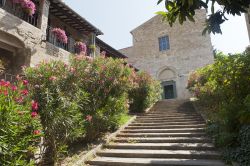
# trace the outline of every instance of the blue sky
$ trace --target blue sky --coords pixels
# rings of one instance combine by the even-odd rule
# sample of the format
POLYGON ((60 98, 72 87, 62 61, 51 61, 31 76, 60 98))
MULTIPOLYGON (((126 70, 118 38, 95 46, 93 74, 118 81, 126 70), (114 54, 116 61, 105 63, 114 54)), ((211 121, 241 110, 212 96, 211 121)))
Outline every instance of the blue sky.
MULTIPOLYGON (((146 21, 155 15, 154 13, 160 10, 164 9, 163 6, 157 6, 156 4, 157 0, 87 0, 64 0, 68 5, 82 16, 104 32, 104 35, 98 36, 107 43, 117 49, 124 48, 132 45, 132 37, 130 31, 146 21)), ((249 43, 244 16, 239 17, 233 17, 231 16, 227 22, 222 26, 223 34, 221 35, 211 35, 212 41, 213 46, 217 49, 222 51, 226 53, 242 52, 249 43)))

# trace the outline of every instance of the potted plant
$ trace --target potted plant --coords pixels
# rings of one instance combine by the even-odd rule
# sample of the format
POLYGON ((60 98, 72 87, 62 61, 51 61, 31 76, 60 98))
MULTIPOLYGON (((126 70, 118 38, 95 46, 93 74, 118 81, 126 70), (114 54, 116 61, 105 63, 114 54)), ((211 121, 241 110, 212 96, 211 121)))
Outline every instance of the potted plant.
MULTIPOLYGON (((13 4, 14 3, 20 6, 27 14, 31 16, 34 15, 34 14, 36 10, 36 6, 33 1, 29 0, 13 0, 13 4)), ((4 1, 6 0, 2 0, 4 1)))
POLYGON ((75 47, 76 53, 81 54, 86 54, 87 52, 87 48, 86 44, 81 41, 76 41, 74 45, 75 47))
POLYGON ((54 28, 53 27, 52 32, 55 36, 57 39, 58 40, 63 43, 66 44, 68 43, 68 38, 64 30, 63 30, 59 28, 54 28))

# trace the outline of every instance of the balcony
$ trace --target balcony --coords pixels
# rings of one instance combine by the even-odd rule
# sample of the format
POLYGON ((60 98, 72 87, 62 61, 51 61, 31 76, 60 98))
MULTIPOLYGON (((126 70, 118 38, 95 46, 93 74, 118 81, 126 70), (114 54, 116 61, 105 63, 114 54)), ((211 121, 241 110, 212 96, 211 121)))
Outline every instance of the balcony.
MULTIPOLYGON (((16 76, 11 74, 5 73, 0 73, 0 80, 2 80, 2 79, 6 81, 13 82, 17 81, 16 80, 16 76)), ((0 68, 0 70, 1 70, 1 69, 0 68)))
POLYGON ((23 10, 20 6, 14 3, 13 4, 13 0, 0 0, 0 8, 1 8, 10 13, 23 20, 36 27, 40 26, 39 25, 39 1, 33 0, 36 6, 36 10, 35 14, 31 16, 29 15, 25 12, 23 10))
POLYGON ((74 48, 75 40, 67 35, 68 36, 68 40, 67 44, 64 43, 58 40, 55 35, 52 31, 53 29, 52 27, 48 27, 47 30, 47 36, 46 40, 50 43, 69 52, 74 54, 75 52, 76 54, 75 46, 74 48))
MULTIPOLYGON (((75 44, 76 40, 71 37, 70 38, 70 34, 67 34, 68 41, 67 44, 64 43, 58 40, 54 33, 52 32, 53 28, 48 26, 47 29, 47 34, 46 41, 54 45, 55 46, 65 50, 73 54, 77 54, 81 53, 75 48, 75 44)), ((91 56, 92 53, 93 55, 93 50, 90 45, 87 45, 87 54, 85 55, 90 56, 91 56)))

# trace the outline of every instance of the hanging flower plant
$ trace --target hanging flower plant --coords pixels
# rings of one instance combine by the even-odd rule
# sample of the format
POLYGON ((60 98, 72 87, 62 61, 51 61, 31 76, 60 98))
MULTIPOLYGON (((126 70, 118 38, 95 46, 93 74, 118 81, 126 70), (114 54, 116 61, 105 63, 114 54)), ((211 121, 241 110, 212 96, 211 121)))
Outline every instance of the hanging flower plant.
POLYGON ((36 5, 30 0, 13 0, 13 3, 20 5, 22 9, 26 12, 31 16, 35 13, 36 9, 36 5))
POLYGON ((87 47, 86 44, 80 41, 77 41, 74 45, 77 53, 85 53, 85 55, 87 51, 87 47))
POLYGON ((63 30, 59 28, 54 28, 53 27, 52 32, 56 37, 59 41, 65 44, 67 44, 68 40, 68 38, 64 30, 63 30))

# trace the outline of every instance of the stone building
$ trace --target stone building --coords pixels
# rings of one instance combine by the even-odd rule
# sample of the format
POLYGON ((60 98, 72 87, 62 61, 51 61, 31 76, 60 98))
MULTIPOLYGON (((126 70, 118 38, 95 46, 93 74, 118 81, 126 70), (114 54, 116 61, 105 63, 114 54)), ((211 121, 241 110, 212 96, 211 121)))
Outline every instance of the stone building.
POLYGON ((190 72, 209 64, 213 63, 214 60, 213 55, 213 49, 211 44, 210 35, 202 36, 202 32, 204 28, 204 22, 206 15, 204 10, 196 11, 196 23, 186 21, 183 25, 175 24, 172 28, 167 23, 162 21, 161 16, 156 16, 131 31, 133 38, 133 46, 119 50, 128 57, 128 62, 130 63, 140 70, 148 72, 157 79, 161 81, 164 91, 163 98, 168 99, 174 98, 181 99, 186 99, 190 97, 188 90, 186 89, 188 77, 190 72))
MULTIPOLYGON (((100 54, 100 50, 107 49, 107 44, 102 41, 102 48, 96 44, 96 40, 101 41, 101 40, 96 37, 103 34, 100 30, 93 25, 74 11, 68 6, 60 0, 30 0, 36 5, 36 12, 31 16, 18 4, 11 0, 0 0, 0 78, 2 73, 6 77, 6 73, 13 75, 21 72, 21 66, 25 65, 28 66, 33 66, 43 60, 59 59, 68 62, 70 55, 76 53, 75 44, 76 41, 82 41, 86 43, 88 47, 88 56, 96 56, 100 54), (68 38, 67 44, 61 43, 52 31, 53 28, 60 28, 64 30, 68 38), (106 47, 103 48, 104 43, 106 47)), ((123 58, 126 57, 111 47, 109 47, 110 56, 123 58)))

